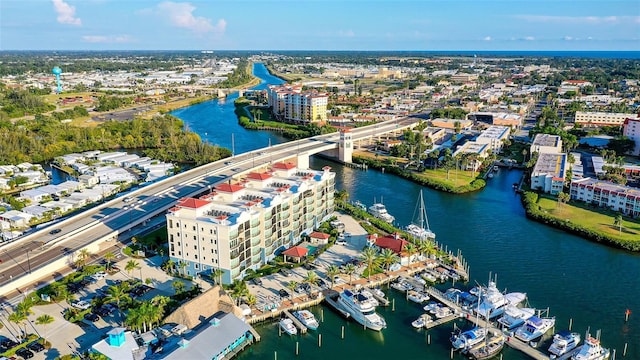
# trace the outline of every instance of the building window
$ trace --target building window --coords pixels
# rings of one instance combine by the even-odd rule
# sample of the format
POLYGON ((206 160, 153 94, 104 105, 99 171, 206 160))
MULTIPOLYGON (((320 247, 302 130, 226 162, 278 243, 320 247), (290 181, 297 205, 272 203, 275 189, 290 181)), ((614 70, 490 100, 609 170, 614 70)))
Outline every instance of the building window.
POLYGON ((196 263, 195 265, 194 263, 194 268, 197 269, 199 269, 199 265, 196 263))

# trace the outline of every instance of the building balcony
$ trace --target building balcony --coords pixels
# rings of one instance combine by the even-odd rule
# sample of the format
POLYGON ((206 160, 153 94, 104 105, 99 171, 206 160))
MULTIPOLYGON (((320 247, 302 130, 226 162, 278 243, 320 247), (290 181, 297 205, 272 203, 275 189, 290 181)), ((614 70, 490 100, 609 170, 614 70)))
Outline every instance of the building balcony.
POLYGON ((261 242, 261 238, 259 236, 257 237, 252 238, 251 243, 251 245, 252 247, 259 246, 261 242))

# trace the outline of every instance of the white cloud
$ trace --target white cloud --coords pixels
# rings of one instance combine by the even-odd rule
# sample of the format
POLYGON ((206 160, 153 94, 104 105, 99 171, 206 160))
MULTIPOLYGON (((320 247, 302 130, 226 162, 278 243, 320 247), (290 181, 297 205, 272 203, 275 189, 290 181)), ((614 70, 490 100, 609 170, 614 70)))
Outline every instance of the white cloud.
POLYGON ((81 19, 75 16, 76 9, 75 6, 72 6, 62 0, 52 0, 53 5, 55 11, 57 15, 57 21, 62 24, 67 24, 81 26, 82 24, 81 19))
POLYGON ((82 41, 90 43, 128 43, 133 42, 133 38, 128 35, 109 36, 99 35, 86 35, 82 37, 82 41))
POLYGON ((345 31, 341 30, 338 32, 338 36, 343 37, 354 37, 355 35, 354 31, 352 30, 347 30, 345 31))
POLYGON ((570 41, 575 39, 574 38, 570 36, 564 36, 564 38, 562 38, 566 41, 570 41))
POLYGON ((553 23, 589 24, 608 24, 631 23, 640 23, 640 16, 583 16, 579 17, 571 16, 559 16, 537 15, 516 15, 515 17, 518 19, 530 22, 553 23))
POLYGON ((524 39, 524 40, 529 41, 533 41, 536 39, 532 36, 526 36, 524 39))
POLYGON ((168 1, 160 3, 157 7, 157 13, 167 18, 172 25, 176 27, 186 29, 200 35, 208 33, 213 33, 220 34, 224 33, 227 24, 225 20, 221 19, 214 25, 211 20, 211 19, 199 16, 194 16, 193 12, 197 8, 190 3, 179 3, 168 1))
POLYGON ((482 39, 485 41, 491 41, 492 39, 492 37, 491 36, 487 36, 482 39))

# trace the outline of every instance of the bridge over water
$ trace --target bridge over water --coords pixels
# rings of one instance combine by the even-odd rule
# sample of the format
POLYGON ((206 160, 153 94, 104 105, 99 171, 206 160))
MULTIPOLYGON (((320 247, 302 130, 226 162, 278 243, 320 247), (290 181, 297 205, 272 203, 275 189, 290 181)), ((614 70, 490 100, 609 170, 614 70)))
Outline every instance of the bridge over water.
POLYGON ((98 251, 100 244, 116 239, 134 227, 146 223, 157 216, 161 216, 181 198, 198 196, 218 184, 271 163, 295 158, 298 166, 304 168, 309 167, 309 156, 321 153, 347 163, 351 161, 351 154, 356 143, 371 141, 385 134, 399 133, 418 124, 418 119, 406 118, 401 120, 389 121, 354 129, 344 132, 322 135, 281 144, 238 155, 195 168, 139 189, 58 222, 51 227, 36 231, 0 246, 0 297, 5 297, 13 292, 45 285, 61 274, 61 269, 68 268, 74 261, 79 250, 85 248, 94 253, 98 251), (52 228, 61 229, 57 234, 50 234, 52 228))

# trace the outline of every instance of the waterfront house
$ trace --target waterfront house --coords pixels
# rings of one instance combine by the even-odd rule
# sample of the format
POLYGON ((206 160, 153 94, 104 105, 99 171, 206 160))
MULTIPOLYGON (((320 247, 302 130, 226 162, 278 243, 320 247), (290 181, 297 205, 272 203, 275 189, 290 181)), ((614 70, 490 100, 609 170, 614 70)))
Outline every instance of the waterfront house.
POLYGON ((140 347, 137 343, 132 332, 120 327, 112 329, 107 333, 108 337, 92 345, 91 350, 105 356, 109 359, 128 360, 143 360, 146 356, 147 347, 140 347))
POLYGON ((566 172, 567 155, 563 153, 541 153, 539 155, 531 175, 531 189, 538 190, 554 195, 558 195, 562 191, 565 180, 566 172))

